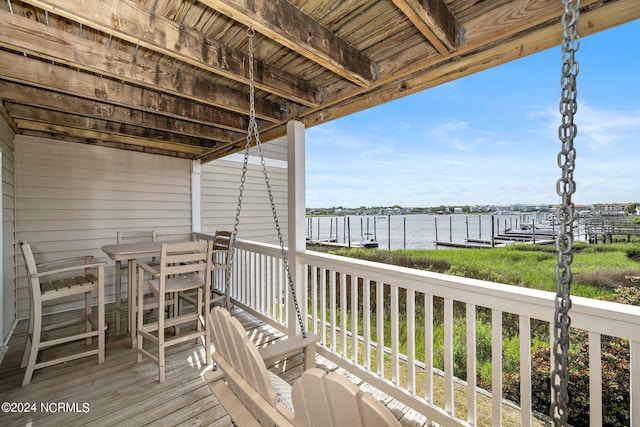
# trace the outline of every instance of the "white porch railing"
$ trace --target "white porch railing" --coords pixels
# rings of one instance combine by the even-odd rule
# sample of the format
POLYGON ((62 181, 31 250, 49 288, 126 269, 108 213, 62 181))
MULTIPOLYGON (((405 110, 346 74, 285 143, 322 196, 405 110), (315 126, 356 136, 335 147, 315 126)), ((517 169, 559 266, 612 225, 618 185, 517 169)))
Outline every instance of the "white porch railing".
MULTIPOLYGON (((519 327, 520 355, 520 405, 522 426, 531 425, 533 416, 531 377, 532 364, 531 327, 544 322, 550 330, 554 315, 554 293, 546 292, 307 251, 298 255, 304 282, 301 308, 307 311, 308 328, 321 337, 318 353, 437 423, 449 425, 475 425, 479 422, 476 381, 476 320, 480 312, 491 319, 491 425, 502 424, 503 382, 503 312, 517 316, 519 327), (454 312, 464 314, 466 329, 466 364, 467 380, 462 391, 454 374, 454 312), (441 318, 444 338, 443 370, 434 369, 434 317, 441 318), (434 387, 443 388, 444 404, 434 402, 434 387), (424 344, 420 351, 417 346, 421 340, 424 344), (467 404, 455 404, 462 399, 467 404)), ((640 307, 583 298, 572 297, 571 326, 588 332, 590 425, 602 425, 602 401, 601 336, 612 336, 628 340, 630 349, 630 412, 632 425, 640 425, 640 307)), ((250 311, 280 330, 285 331, 289 293, 280 251, 276 246, 238 240, 232 277, 231 295, 235 303, 250 311)))
MULTIPOLYGON (((235 304, 248 311, 282 332, 287 333, 287 315, 290 292, 281 250, 279 246, 247 241, 237 240, 233 261, 230 290, 230 296, 235 304)), ((300 301, 304 301, 305 295, 300 295, 300 301)), ((215 283, 224 283, 216 278, 215 283)))

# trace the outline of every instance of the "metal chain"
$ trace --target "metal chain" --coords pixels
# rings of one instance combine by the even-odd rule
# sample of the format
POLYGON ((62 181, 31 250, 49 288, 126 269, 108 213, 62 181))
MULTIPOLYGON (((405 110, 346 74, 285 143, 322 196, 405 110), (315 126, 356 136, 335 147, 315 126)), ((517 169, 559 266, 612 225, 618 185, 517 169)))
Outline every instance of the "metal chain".
POLYGON ((557 210, 557 217, 560 223, 560 231, 556 241, 556 249, 558 253, 558 262, 556 268, 556 288, 554 330, 554 345, 552 349, 554 357, 551 386, 552 392, 551 418, 556 426, 566 425, 568 418, 568 367, 569 331, 571 320, 569 313, 571 306, 570 294, 572 279, 571 265, 573 260, 573 252, 572 248, 573 238, 574 205, 571 198, 576 189, 576 185, 573 176, 575 165, 576 152, 573 142, 577 134, 577 127, 573 120, 577 110, 577 98, 576 79, 580 66, 575 60, 575 54, 579 47, 580 41, 577 32, 580 1, 562 0, 564 11, 562 18, 563 35, 562 52, 561 100, 559 106, 562 122, 558 130, 558 135, 562 145, 558 158, 558 165, 562 170, 562 177, 556 182, 556 191, 562 199, 562 204, 557 210))
MULTIPOLYGON (((261 145, 255 110, 255 102, 253 42, 255 31, 249 27, 248 31, 249 45, 249 61, 248 66, 249 70, 250 92, 250 108, 248 132, 243 165, 241 182, 235 221, 234 232, 236 236, 239 222, 245 180, 251 144, 252 139, 255 137, 255 142, 260 155, 261 164, 276 229, 283 258, 286 274, 295 308, 296 313, 303 338, 307 337, 306 330, 302 317, 290 268, 275 204, 272 190, 268 176, 265 160, 261 145)), ((235 239, 233 240, 234 251, 235 253, 235 239)))
POLYGON ((236 238, 239 226, 242 202, 243 199, 244 185, 246 178, 246 174, 248 167, 250 144, 250 136, 247 136, 247 140, 244 157, 238 199, 238 203, 236 209, 235 224, 234 222, 232 248, 229 261, 229 266, 226 270, 225 284, 225 305, 228 310, 230 306, 229 288, 232 268, 233 267, 234 255, 236 251, 236 238))

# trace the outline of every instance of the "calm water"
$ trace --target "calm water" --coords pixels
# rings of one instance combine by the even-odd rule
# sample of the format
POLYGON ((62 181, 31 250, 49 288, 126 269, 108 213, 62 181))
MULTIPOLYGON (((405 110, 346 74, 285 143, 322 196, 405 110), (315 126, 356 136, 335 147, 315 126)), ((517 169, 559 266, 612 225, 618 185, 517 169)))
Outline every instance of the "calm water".
POLYGON ((350 240, 353 245, 363 241, 367 235, 378 241, 380 249, 432 249, 436 247, 435 240, 449 242, 464 243, 466 238, 490 240, 492 235, 492 217, 493 219, 493 233, 498 234, 504 232, 506 228, 519 228, 522 223, 529 223, 533 220, 540 221, 545 215, 538 214, 502 215, 475 214, 471 215, 458 214, 450 215, 437 215, 418 214, 414 215, 315 217, 307 217, 307 235, 315 240, 336 239, 341 243, 346 243, 350 240))

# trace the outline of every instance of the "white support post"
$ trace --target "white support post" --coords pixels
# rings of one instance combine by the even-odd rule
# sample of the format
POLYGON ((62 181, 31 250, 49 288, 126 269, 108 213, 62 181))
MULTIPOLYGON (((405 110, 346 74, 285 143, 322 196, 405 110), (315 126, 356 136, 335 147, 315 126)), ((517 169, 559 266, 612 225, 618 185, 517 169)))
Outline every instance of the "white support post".
MULTIPOLYGON (((306 215, 305 206, 305 132, 304 123, 297 121, 290 121, 287 125, 287 157, 288 163, 287 167, 288 179, 288 261, 295 288, 299 306, 303 320, 306 319, 306 293, 304 287, 305 281, 303 267, 298 261, 297 254, 305 251, 306 246, 305 231, 305 219, 306 215)), ((301 334, 293 299, 289 298, 287 323, 289 336, 301 334)))
POLYGON ((192 219, 192 232, 202 232, 202 225, 201 218, 202 220, 201 203, 201 164, 200 160, 193 160, 191 164, 191 197, 192 219))

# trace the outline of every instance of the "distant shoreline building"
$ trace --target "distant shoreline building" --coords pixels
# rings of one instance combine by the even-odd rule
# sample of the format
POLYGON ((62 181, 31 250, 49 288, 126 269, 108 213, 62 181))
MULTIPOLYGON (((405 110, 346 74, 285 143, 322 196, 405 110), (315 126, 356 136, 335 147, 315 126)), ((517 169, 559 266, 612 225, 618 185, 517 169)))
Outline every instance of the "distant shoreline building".
POLYGON ((624 215, 625 210, 629 203, 602 203, 600 204, 594 204, 594 212, 602 216, 620 216, 624 215))

